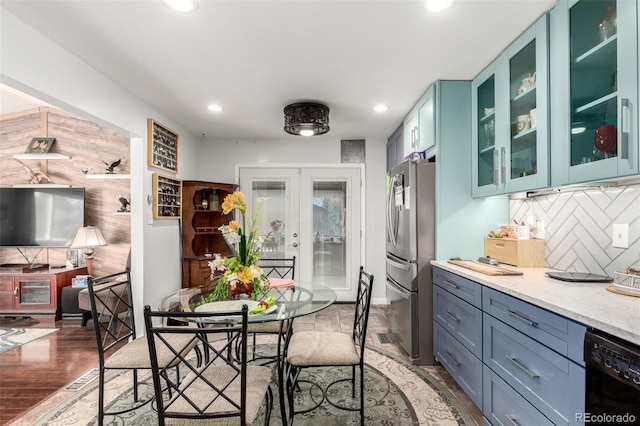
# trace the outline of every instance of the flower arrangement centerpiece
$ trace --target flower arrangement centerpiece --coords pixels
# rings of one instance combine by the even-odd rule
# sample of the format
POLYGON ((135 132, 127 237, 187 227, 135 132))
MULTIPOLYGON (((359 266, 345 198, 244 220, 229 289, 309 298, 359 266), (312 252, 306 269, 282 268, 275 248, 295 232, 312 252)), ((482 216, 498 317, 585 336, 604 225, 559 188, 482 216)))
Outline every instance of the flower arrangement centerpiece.
POLYGON ((257 234, 259 206, 251 216, 247 229, 246 212, 247 208, 243 192, 237 191, 226 196, 222 204, 222 214, 226 215, 236 210, 240 213, 242 224, 235 220, 231 220, 227 225, 223 225, 219 229, 222 233, 227 243, 232 249, 234 256, 221 258, 218 254, 209 264, 213 289, 211 300, 224 300, 241 294, 245 294, 254 300, 266 296, 270 288, 268 278, 264 275, 262 270, 257 264, 260 258, 260 251, 265 239, 257 234))

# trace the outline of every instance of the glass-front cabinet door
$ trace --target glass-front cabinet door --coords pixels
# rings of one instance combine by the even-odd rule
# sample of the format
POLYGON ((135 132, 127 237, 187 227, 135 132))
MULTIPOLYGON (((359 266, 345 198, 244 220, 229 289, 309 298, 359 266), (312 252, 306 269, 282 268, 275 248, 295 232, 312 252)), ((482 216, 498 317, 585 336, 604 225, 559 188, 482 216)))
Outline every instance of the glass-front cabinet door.
POLYGON ((473 174, 473 196, 479 196, 492 195, 496 193, 499 180, 498 169, 499 160, 498 156, 499 150, 496 150, 496 123, 495 64, 492 64, 479 75, 472 83, 472 114, 474 118, 474 124, 472 130, 472 139, 474 143, 472 148, 473 156, 472 170, 473 174))
POLYGON ((574 0, 560 2, 552 13, 552 36, 557 41, 552 48, 553 61, 559 65, 554 71, 553 82, 557 81, 558 94, 556 106, 558 122, 553 124, 553 143, 558 145, 560 157, 554 160, 552 175, 552 184, 559 185, 625 176, 638 173, 638 101, 637 0, 574 0))
POLYGON ((486 69, 472 83, 474 125, 473 130, 474 185, 472 194, 477 197, 543 188, 549 185, 549 178, 548 77, 548 18, 546 14, 524 33, 486 69))

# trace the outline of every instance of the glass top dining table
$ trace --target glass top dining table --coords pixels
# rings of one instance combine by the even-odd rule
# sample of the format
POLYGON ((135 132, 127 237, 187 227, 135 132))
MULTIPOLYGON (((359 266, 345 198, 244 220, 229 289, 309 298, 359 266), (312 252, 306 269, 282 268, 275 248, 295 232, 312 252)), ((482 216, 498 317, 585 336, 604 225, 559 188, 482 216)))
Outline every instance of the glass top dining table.
MULTIPOLYGON (((252 315, 248 317, 248 323, 260 323, 280 321, 280 330, 278 342, 278 355, 275 360, 278 368, 278 377, 281 417, 283 426, 287 424, 287 410, 285 401, 283 364, 285 359, 281 355, 282 345, 286 346, 292 329, 293 322, 295 318, 315 313, 328 307, 336 301, 336 293, 330 287, 310 282, 296 282, 294 286, 286 288, 275 287, 270 290, 269 295, 276 297, 276 308, 272 311, 264 314, 252 315)), ((214 310, 218 312, 222 310, 232 310, 237 311, 241 309, 243 302, 250 304, 251 299, 240 299, 229 305, 228 301, 207 303, 204 298, 211 293, 211 288, 201 287, 184 288, 170 294, 161 301, 159 310, 170 312, 188 312, 214 310), (215 304, 219 304, 224 308, 218 308, 215 304)), ((223 320, 226 324, 241 320, 239 316, 230 316, 223 320)))
MULTIPOLYGON (((268 294, 276 298, 276 306, 265 314, 251 315, 247 318, 249 323, 257 323, 289 320, 318 312, 328 307, 336 301, 336 293, 330 287, 310 282, 300 282, 296 281, 294 286, 285 288, 273 287, 268 294)), ((202 287, 184 288, 167 295, 160 303, 159 310, 167 312, 189 312, 213 310, 217 311, 226 310, 240 310, 244 300, 248 305, 251 311, 253 301, 249 299, 237 299, 233 301, 215 302, 208 303, 204 300, 211 292, 211 288, 202 287)))

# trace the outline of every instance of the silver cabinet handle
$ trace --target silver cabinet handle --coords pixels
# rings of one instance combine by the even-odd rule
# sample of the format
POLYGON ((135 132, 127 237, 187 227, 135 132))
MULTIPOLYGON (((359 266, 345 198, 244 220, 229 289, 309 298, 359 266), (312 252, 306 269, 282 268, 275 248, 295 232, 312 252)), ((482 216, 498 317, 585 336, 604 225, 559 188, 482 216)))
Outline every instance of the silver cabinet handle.
POLYGON ((515 417, 510 415, 505 415, 506 419, 514 426, 518 426, 520 425, 517 421, 515 417))
POLYGON ((538 323, 534 321, 532 321, 517 313, 511 310, 506 310, 507 313, 511 316, 525 323, 530 326, 534 327, 538 327, 538 323))
POLYGON ((457 367, 459 367, 461 364, 449 351, 445 351, 445 353, 452 363, 457 367))
POLYGON ((620 145, 621 143, 620 152, 620 158, 627 160, 629 159, 629 132, 632 130, 630 125, 628 131, 625 131, 625 116, 624 112, 629 110, 629 100, 626 98, 620 98, 620 107, 619 111, 620 117, 620 145))
POLYGON ((460 289, 460 286, 448 280, 445 280, 444 282, 451 287, 456 289, 460 289))
POLYGON ((504 356, 514 365, 520 369, 527 374, 530 378, 534 379, 535 378, 539 378, 539 375, 535 373, 529 369, 518 362, 518 360, 514 358, 507 355, 504 356))
POLYGON ((501 147, 500 152, 501 150, 501 179, 500 183, 504 184, 506 181, 506 149, 505 147, 501 147))
POLYGON ((493 181, 495 185, 499 185, 499 151, 496 149, 494 149, 494 160, 493 167, 494 165, 493 176, 493 181))
POLYGON ((449 311, 446 311, 446 315, 455 322, 458 323, 460 323, 461 320, 449 311))

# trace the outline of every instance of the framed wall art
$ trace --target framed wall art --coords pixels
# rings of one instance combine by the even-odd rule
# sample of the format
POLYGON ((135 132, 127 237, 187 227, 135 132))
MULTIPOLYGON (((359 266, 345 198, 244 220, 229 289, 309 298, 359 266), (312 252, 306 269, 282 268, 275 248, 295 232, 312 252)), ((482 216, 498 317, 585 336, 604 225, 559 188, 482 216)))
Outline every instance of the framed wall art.
POLYGON ((148 128, 148 165, 154 167, 166 170, 174 173, 178 173, 178 134, 154 120, 150 118, 147 120, 148 128))
POLYGON ((47 153, 50 149, 52 145, 55 141, 55 138, 37 137, 36 138, 32 138, 31 142, 30 142, 25 151, 25 153, 47 153))
POLYGON ((153 172, 152 177, 152 206, 154 219, 180 219, 182 214, 181 204, 182 198, 182 181, 174 178, 161 175, 153 172))

